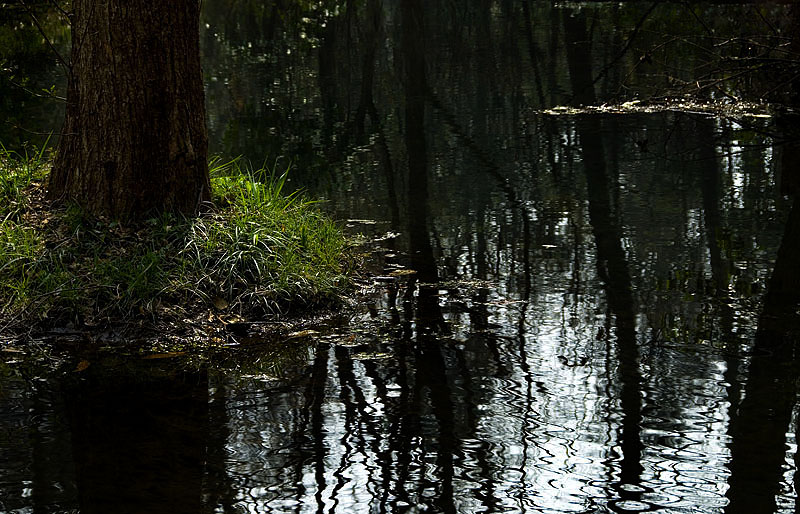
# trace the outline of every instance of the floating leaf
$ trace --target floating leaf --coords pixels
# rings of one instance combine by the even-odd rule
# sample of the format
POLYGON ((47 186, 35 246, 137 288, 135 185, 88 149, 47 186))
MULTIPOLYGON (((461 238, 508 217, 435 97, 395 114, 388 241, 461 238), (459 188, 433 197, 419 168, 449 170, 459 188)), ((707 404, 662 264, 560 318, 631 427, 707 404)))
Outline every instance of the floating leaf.
POLYGON ((90 364, 91 363, 87 360, 81 360, 77 365, 74 371, 77 372, 81 372, 88 368, 90 364))
POLYGON ((151 360, 152 359, 160 359, 171 358, 187 354, 185 353, 187 352, 180 351, 176 352, 171 352, 151 354, 143 357, 143 359, 151 360))
POLYGON ((400 276, 407 276, 417 274, 417 270, 407 269, 399 269, 393 271, 389 273, 389 276, 397 277, 400 276))
POLYGON ((373 238, 372 241, 374 243, 385 241, 387 240, 396 238, 400 236, 400 233, 390 231, 381 236, 373 238))
POLYGON ((355 334, 351 334, 348 336, 336 335, 330 338, 329 339, 335 344, 339 346, 346 347, 358 346, 362 344, 361 341, 357 340, 355 334))
POLYGON ((287 335, 287 339, 291 339, 310 336, 319 334, 319 332, 314 330, 304 330, 291 333, 287 335))
POLYGON ((388 359, 392 357, 391 353, 381 352, 360 352, 352 356, 352 359, 357 360, 379 360, 388 359))

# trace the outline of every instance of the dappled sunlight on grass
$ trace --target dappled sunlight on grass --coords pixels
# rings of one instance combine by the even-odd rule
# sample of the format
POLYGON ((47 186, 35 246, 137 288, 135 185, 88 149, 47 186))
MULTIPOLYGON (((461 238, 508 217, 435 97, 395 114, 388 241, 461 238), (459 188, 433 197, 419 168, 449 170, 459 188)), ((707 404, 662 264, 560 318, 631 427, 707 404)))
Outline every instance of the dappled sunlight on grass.
POLYGON ((51 209, 42 199, 48 163, 42 152, 31 157, 3 153, 0 164, 0 211, 0 328, 11 331, 35 323, 47 325, 104 326, 118 322, 146 323, 164 319, 177 320, 193 318, 211 310, 246 317, 257 317, 337 304, 348 283, 347 242, 338 226, 315 209, 314 204, 297 193, 284 194, 285 173, 245 168, 236 161, 211 167, 214 205, 195 218, 165 213, 135 225, 86 215, 77 205, 51 209))

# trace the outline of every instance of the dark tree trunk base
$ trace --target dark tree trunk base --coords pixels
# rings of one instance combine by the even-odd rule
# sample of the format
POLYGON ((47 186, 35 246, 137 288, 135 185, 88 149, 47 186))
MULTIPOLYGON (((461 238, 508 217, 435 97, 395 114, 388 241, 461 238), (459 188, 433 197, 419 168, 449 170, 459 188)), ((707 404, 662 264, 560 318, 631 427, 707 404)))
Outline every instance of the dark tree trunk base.
POLYGON ((138 218, 161 210, 192 214, 210 197, 207 161, 207 135, 205 121, 203 81, 199 52, 199 0, 157 2, 142 0, 75 0, 72 30, 72 74, 68 88, 66 117, 49 184, 48 197, 54 201, 75 201, 90 213, 121 218, 138 218))

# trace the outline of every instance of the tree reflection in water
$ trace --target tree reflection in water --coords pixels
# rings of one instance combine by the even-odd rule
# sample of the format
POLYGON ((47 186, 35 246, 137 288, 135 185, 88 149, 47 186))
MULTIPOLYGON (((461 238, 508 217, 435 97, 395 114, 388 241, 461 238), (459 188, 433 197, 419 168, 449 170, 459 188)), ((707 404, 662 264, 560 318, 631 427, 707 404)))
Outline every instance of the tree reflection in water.
MULTIPOLYGON (((344 326, 323 327, 308 356, 304 350, 281 372, 259 369, 255 353, 238 368, 142 383, 120 378, 115 388, 91 377, 71 387, 31 387, 8 379, 0 410, 10 429, 0 440, 0 510, 98 510, 115 499, 156 512, 422 512, 591 512, 644 510, 721 512, 792 511, 795 500, 793 472, 795 385, 797 208, 783 201, 775 168, 780 150, 771 120, 704 117, 681 112, 617 115, 555 115, 542 112, 563 103, 600 104, 616 96, 620 80, 640 91, 661 91, 667 81, 648 64, 647 56, 682 81, 718 44, 716 35, 758 31, 759 16, 744 16, 750 7, 727 4, 682 5, 664 3, 428 2, 239 2, 220 0, 204 4, 204 42, 211 136, 219 153, 261 161, 265 154, 293 159, 292 183, 328 200, 323 207, 340 218, 376 219, 374 235, 400 234, 379 243, 388 274, 397 263, 417 272, 376 284, 368 294, 373 308, 356 311, 344 326), (664 36, 679 30, 692 45, 645 54, 675 43, 664 36), (125 501, 125 483, 143 497, 125 501), (689 8, 706 24, 694 26, 689 8)), ((759 10, 779 32, 787 27, 782 3, 759 10)))

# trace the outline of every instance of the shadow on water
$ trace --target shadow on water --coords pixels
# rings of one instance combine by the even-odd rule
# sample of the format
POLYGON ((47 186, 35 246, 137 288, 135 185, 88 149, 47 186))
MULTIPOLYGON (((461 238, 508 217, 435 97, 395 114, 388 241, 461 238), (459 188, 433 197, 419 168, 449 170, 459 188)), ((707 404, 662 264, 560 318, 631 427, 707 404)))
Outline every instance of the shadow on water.
POLYGON ((404 135, 408 173, 407 190, 409 249, 411 266, 416 273, 408 282, 403 300, 406 322, 414 322, 414 339, 407 341, 414 365, 414 388, 406 394, 411 398, 410 413, 426 410, 423 402, 428 399, 436 427, 435 435, 423 436, 421 452, 434 454, 435 480, 419 480, 419 495, 426 488, 433 487, 436 509, 442 512, 455 512, 454 488, 454 459, 457 450, 453 398, 441 343, 437 336, 447 332, 439 302, 438 284, 439 280, 438 265, 433 253, 429 221, 429 193, 428 186, 429 164, 425 125, 427 84, 426 79, 424 12, 422 0, 401 0, 401 6, 405 104, 404 135))
POLYGON ((204 500, 202 496, 209 428, 209 386, 207 373, 166 372, 160 377, 150 369, 127 373, 118 369, 97 371, 97 366, 90 366, 81 377, 66 384, 63 392, 69 424, 80 511, 86 513, 129 512, 201 512, 204 500))

